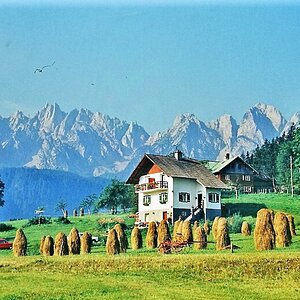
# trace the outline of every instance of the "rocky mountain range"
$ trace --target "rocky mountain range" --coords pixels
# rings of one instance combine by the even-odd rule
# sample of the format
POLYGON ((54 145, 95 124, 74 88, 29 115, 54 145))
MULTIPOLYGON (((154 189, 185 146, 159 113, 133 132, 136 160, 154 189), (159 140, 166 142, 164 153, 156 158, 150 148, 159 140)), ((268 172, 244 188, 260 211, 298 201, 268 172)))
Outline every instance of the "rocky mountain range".
POLYGON ((186 156, 199 159, 222 159, 227 151, 233 155, 253 150, 257 145, 261 145, 265 139, 272 139, 288 129, 292 123, 298 123, 300 119, 300 112, 296 113, 290 120, 286 120, 277 108, 271 105, 259 103, 249 109, 239 123, 230 115, 224 115, 215 120, 205 123, 197 118, 194 114, 183 114, 176 117, 172 126, 167 130, 149 135, 143 127, 133 122, 127 122, 85 109, 75 109, 68 113, 62 111, 58 104, 48 104, 30 118, 19 111, 7 118, 0 117, 0 167, 24 167, 67 171, 87 177, 94 176, 126 178, 131 172, 144 153, 168 154, 178 148, 182 150, 186 156))

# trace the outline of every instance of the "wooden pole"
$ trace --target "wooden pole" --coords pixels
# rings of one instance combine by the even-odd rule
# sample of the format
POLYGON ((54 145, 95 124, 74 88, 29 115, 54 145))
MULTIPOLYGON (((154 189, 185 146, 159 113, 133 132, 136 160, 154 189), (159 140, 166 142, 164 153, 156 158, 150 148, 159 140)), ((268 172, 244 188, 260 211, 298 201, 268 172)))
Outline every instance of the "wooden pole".
POLYGON ((291 193, 292 197, 294 197, 294 193, 293 182, 293 159, 291 154, 290 159, 290 169, 291 177, 290 175, 291 179, 290 177, 291 181, 291 193))

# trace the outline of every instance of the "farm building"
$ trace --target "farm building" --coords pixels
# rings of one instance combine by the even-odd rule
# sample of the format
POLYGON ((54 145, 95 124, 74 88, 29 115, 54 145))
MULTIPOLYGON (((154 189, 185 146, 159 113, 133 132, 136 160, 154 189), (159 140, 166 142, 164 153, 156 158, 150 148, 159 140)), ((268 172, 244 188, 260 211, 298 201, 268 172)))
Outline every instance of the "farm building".
POLYGON ((223 161, 203 161, 204 165, 220 180, 232 188, 237 189, 243 193, 268 193, 273 191, 273 184, 271 179, 267 177, 260 174, 250 165, 244 161, 241 157, 237 156, 231 158, 228 152, 225 158, 223 161))
POLYGON ((199 161, 184 158, 181 151, 176 150, 171 156, 165 156, 146 154, 144 156, 127 181, 126 183, 135 184, 135 190, 138 195, 138 204, 139 220, 146 223, 153 221, 160 221, 164 219, 172 222, 176 220, 180 217, 184 220, 187 219, 211 219, 221 214, 221 190, 229 188, 221 181, 199 161))

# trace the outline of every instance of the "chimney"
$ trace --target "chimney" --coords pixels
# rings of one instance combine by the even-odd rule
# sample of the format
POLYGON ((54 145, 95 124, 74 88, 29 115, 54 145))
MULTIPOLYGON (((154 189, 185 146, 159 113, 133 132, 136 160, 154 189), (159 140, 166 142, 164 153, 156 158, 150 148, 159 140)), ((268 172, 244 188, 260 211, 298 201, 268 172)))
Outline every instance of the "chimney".
POLYGON ((176 160, 182 160, 183 154, 180 150, 176 150, 174 153, 174 156, 176 160))
POLYGON ((230 158, 230 153, 227 152, 225 155, 225 160, 229 160, 230 158))

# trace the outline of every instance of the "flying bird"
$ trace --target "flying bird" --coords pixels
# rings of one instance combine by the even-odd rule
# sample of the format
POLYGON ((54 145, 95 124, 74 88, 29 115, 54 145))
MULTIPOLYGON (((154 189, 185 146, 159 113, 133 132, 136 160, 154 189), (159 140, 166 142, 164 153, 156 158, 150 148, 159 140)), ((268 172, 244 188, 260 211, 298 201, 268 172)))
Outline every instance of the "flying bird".
POLYGON ((34 72, 34 73, 38 72, 42 73, 40 72, 43 72, 43 69, 50 67, 51 67, 55 64, 55 60, 51 65, 46 65, 41 68, 37 68, 34 72))

